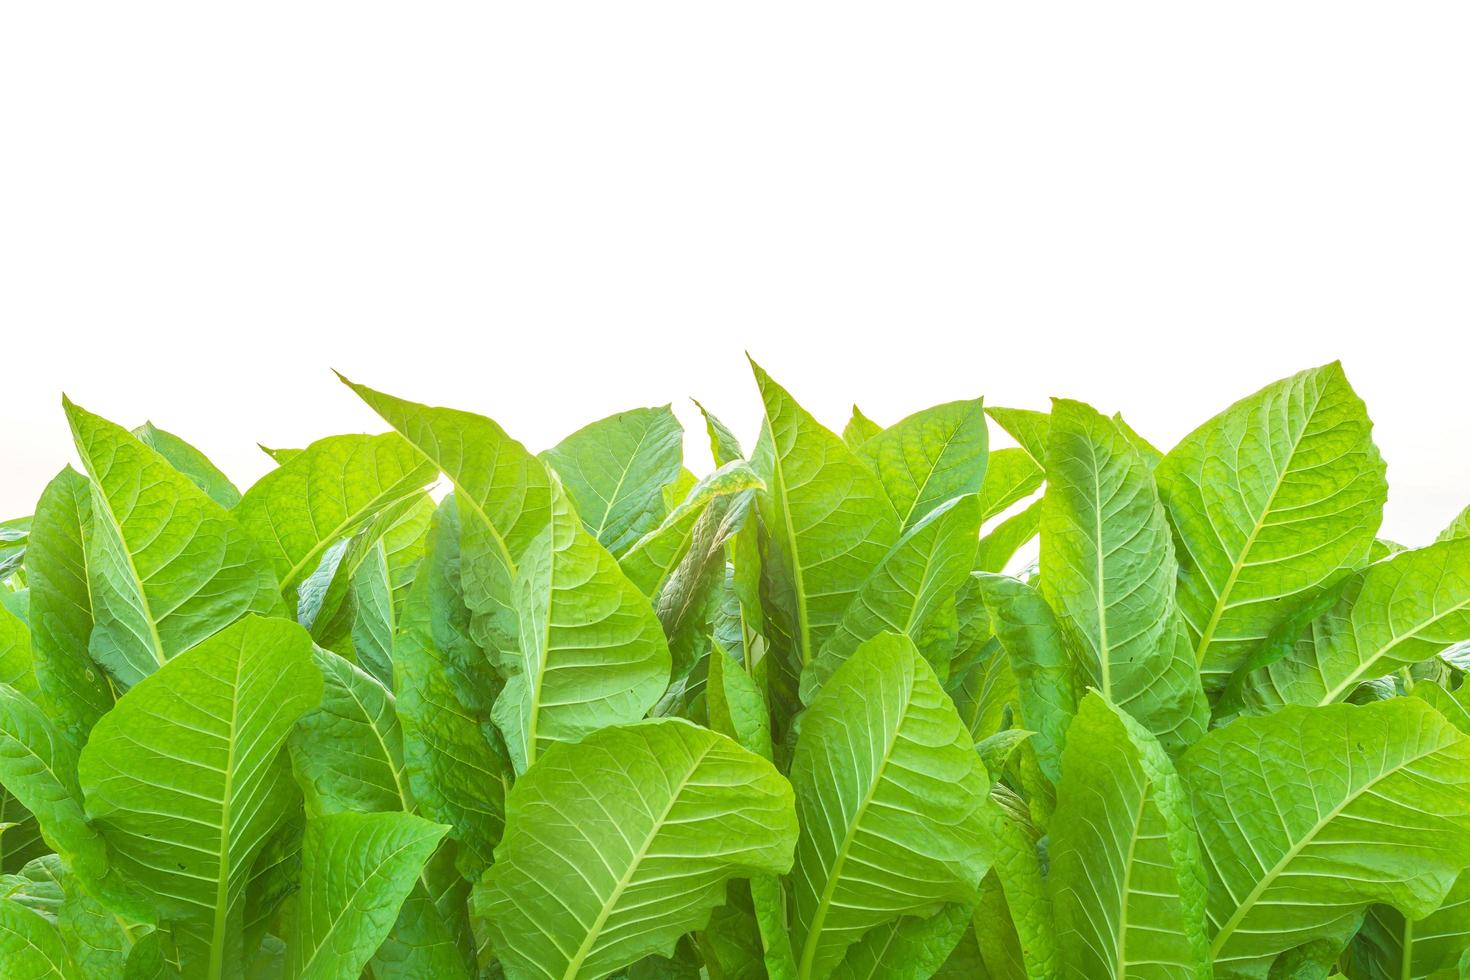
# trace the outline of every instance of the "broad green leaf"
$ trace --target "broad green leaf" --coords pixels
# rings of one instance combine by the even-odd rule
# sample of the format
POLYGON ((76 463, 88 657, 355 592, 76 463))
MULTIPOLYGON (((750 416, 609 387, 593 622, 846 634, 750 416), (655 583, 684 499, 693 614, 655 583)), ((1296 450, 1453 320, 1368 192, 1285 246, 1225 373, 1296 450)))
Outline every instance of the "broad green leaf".
POLYGON ((987 409, 987 414, 994 420, 1042 467, 1046 466, 1050 439, 1049 428, 1051 420, 1047 413, 1026 409, 992 407, 987 409))
POLYGON ((34 670, 49 713, 57 724, 79 743, 114 702, 111 686, 86 651, 93 628, 93 600, 89 585, 87 538, 91 535, 91 489, 88 480, 67 466, 47 486, 38 501, 31 528, 26 561, 30 592, 30 619, 34 670))
POLYGON ((6 978, 17 980, 84 980, 66 949, 56 925, 35 912, 14 901, 0 899, 0 970, 6 978))
POLYGON ((219 506, 165 460, 120 427, 63 400, 81 459, 93 481, 91 510, 94 532, 88 540, 88 569, 95 620, 89 643, 92 656, 123 689, 149 675, 167 660, 187 650, 248 613, 272 614, 281 610, 276 581, 267 562, 247 533, 219 506))
POLYGON ((1264 977, 1276 956, 1305 943, 1350 935, 1368 904, 1388 903, 1413 920, 1428 916, 1440 905, 1461 869, 1470 866, 1470 742, 1431 707, 1415 699, 1397 698, 1368 705, 1289 706, 1266 717, 1245 717, 1210 733, 1180 759, 1180 772, 1189 787, 1209 877, 1209 922, 1217 977, 1264 977))
POLYGON ((314 648, 313 661, 324 680, 321 702, 299 718, 288 742, 292 768, 303 793, 308 818, 339 812, 412 811, 414 803, 403 761, 402 735, 392 694, 374 678, 336 654, 314 648))
POLYGON ((1044 506, 1044 499, 1038 499, 1019 512, 1003 520, 981 538, 976 558, 976 570, 997 573, 1004 571, 1021 547, 1034 538, 1039 532, 1044 506))
POLYGON ((958 628, 956 651, 944 684, 973 740, 978 743, 1008 726, 1019 707, 1017 685, 1005 648, 995 634, 978 581, 971 577, 964 582, 956 597, 958 628))
POLYGON ((123 980, 178 980, 180 975, 175 950, 171 949, 164 932, 151 932, 141 938, 133 947, 129 954, 123 980))
POLYGON ((344 382, 454 483, 462 526, 463 586, 465 601, 473 612, 476 641, 494 656, 512 656, 518 643, 514 601, 517 567, 523 554, 551 520, 552 500, 551 477, 542 462, 489 418, 453 409, 428 407, 387 395, 343 378, 344 382))
POLYGON ((796 828, 790 787, 768 762, 718 734, 677 719, 661 719, 599 730, 576 744, 556 744, 515 783, 508 800, 507 832, 496 861, 475 894, 475 910, 488 921, 494 949, 511 980, 527 977, 600 978, 653 952, 667 952, 681 934, 704 926, 712 909, 723 902, 729 878, 782 873, 790 866, 796 828))
POLYGON ((53 850, 42 837, 36 818, 28 811, 16 796, 3 787, 4 776, 0 776, 0 873, 14 873, 30 861, 53 850))
POLYGON ((970 738, 934 673, 908 638, 885 633, 863 645, 834 673, 805 714, 791 769, 801 829, 791 884, 795 946, 801 979, 828 977, 864 933, 903 915, 925 915, 944 902, 975 903, 991 855, 978 814, 987 801, 988 777, 970 738))
POLYGON ((697 483, 699 478, 689 470, 681 465, 679 472, 673 481, 663 485, 660 495, 661 499, 660 516, 665 516, 686 499, 697 483))
POLYGON ((1043 485, 1045 470, 1026 450, 1019 448, 1004 448, 990 452, 980 492, 983 520, 987 521, 1003 512, 1013 504, 1029 496, 1043 485))
POLYGON ((1289 600, 1325 587, 1365 560, 1380 522, 1386 491, 1384 464, 1371 438, 1371 422, 1337 362, 1274 383, 1232 406, 1194 431, 1169 452, 1157 470, 1158 486, 1179 541, 1179 601, 1207 688, 1216 689, 1293 606, 1289 600))
POLYGON ((131 431, 139 441, 153 449, 218 504, 227 509, 234 507, 241 498, 240 491, 200 450, 178 436, 156 427, 149 421, 131 431))
POLYGON ((191 973, 214 978, 229 972, 228 957, 252 861, 267 838, 285 818, 295 791, 282 749, 296 719, 320 700, 323 680, 311 661, 310 639, 302 628, 285 620, 246 618, 169 662, 135 686, 96 725, 76 767, 90 820, 103 833, 116 871, 154 898, 163 917, 174 920, 187 941, 191 973))
POLYGON ((736 436, 721 420, 708 410, 697 400, 692 399, 704 419, 711 447, 712 456, 717 467, 721 467, 738 459, 744 459, 745 455, 736 436))
POLYGON ((1330 609, 1315 619, 1287 655, 1246 678, 1245 703, 1258 712, 1276 708, 1286 703, 1325 704, 1347 699, 1360 683, 1435 657, 1456 643, 1470 638, 1470 538, 1461 538, 1398 554, 1368 566, 1330 609))
POLYGON ((503 734, 517 773, 524 772, 555 741, 574 741, 599 728, 642 719, 669 684, 670 657, 663 631, 650 603, 625 576, 610 553, 585 530, 563 498, 557 497, 551 522, 523 556, 516 596, 522 642, 519 658, 495 704, 493 716, 503 734))
POLYGON ((468 904, 470 885, 456 867, 457 844, 446 838, 427 861, 417 883, 401 907, 398 918, 368 966, 375 980, 469 980, 478 975, 468 904))
POLYGON ((843 442, 819 424, 752 361, 767 416, 752 464, 769 489, 759 500, 766 537, 762 565, 769 601, 766 611, 767 636, 794 675, 811 662, 837 628, 844 611, 873 568, 898 539, 900 521, 876 476, 843 442))
POLYGON ((849 449, 856 451, 866 442, 883 431, 883 427, 863 414, 858 406, 854 404, 849 420, 844 427, 841 437, 849 449))
POLYGON ((392 928, 401 907, 447 828, 405 813, 369 813, 341 812, 308 820, 302 855, 301 883, 286 937, 288 975, 299 980, 328 980, 357 977, 392 928))
POLYGON ((1112 422, 1081 402, 1056 400, 1051 419, 1041 545, 1041 593, 1059 618, 1064 638, 1094 687, 1138 720, 1172 750, 1190 744, 1203 730, 1208 708, 1182 633, 1175 597, 1176 562, 1168 524, 1149 470, 1137 451, 1112 422))
POLYGON ((1015 679, 1023 726, 1035 732, 1036 752, 1041 766, 1053 782, 1060 777, 1060 760, 1066 733, 1076 711, 1079 687, 1073 662, 1064 645, 1058 624, 1052 609, 1034 588, 1013 578, 977 572, 973 581, 985 605, 992 630, 1004 651, 1015 679))
POLYGON ((402 624, 393 648, 397 714, 402 731, 403 755, 413 795, 422 814, 451 827, 449 834, 459 845, 459 865, 466 878, 476 879, 489 864, 504 827, 506 794, 510 778, 507 764, 491 742, 489 717, 488 664, 466 634, 467 611, 457 608, 457 523, 452 499, 446 499, 437 516, 429 547, 407 601, 402 624), (466 703, 458 691, 487 696, 485 701, 466 703))
POLYGON ((663 513, 662 488, 677 479, 682 465, 683 430, 668 405, 655 408, 634 409, 594 422, 575 432, 540 456, 559 476, 587 531, 615 555, 658 525, 663 513))
POLYGON ((1204 919, 1205 887, 1185 787, 1157 741, 1129 716, 1093 692, 1083 699, 1067 740, 1056 815, 1050 830, 1050 887, 1061 953, 1067 975, 1103 978, 1209 978, 1210 970, 1204 919))
POLYGON ((86 891, 57 855, 51 854, 32 863, 32 870, 43 870, 47 878, 55 884, 59 898, 55 912, 55 919, 63 941, 83 977, 115 977, 123 974, 133 941, 129 928, 145 931, 148 927, 131 923, 112 911, 86 891))
POLYGON ((1440 534, 1436 540, 1443 541, 1470 536, 1470 506, 1466 506, 1456 517, 1440 534))
POLYGON ((843 961, 830 975, 835 980, 928 980, 942 967, 971 925, 972 907, 952 902, 927 917, 905 916, 871 929, 849 949, 843 961))
POLYGON ((43 711, 12 688, 0 684, 0 783, 34 818, 49 848, 62 856, 91 889, 122 904, 127 904, 126 888, 109 869, 104 841, 87 819, 78 774, 79 750, 73 741, 60 733, 43 711))
POLYGON ((315 442, 251 486, 235 510, 236 517, 270 558, 283 589, 291 590, 317 567, 327 549, 339 540, 352 534, 379 512, 415 494, 434 479, 436 468, 396 432, 374 436, 358 435, 331 436, 315 442))
POLYGON ((1026 804, 1002 784, 992 788, 992 800, 997 804, 988 810, 995 848, 994 868, 982 884, 982 897, 973 919, 978 951, 993 977, 1045 980, 1059 974, 1059 955, 1052 906, 1039 856, 1039 832, 1026 815, 1026 804))
POLYGON ((0 898, 19 903, 50 921, 56 922, 61 908, 65 901, 65 891, 61 880, 65 873, 65 867, 56 854, 47 854, 29 862, 17 873, 0 876, 0 898))
POLYGON ((955 649, 956 627, 953 611, 953 596, 966 581, 974 562, 980 518, 978 498, 972 494, 946 501, 909 529, 872 571, 855 596, 836 629, 801 678, 801 695, 808 703, 831 674, 863 643, 885 631, 907 635, 941 676, 947 675, 955 649))
POLYGON ((34 702, 39 700, 39 689, 33 664, 30 633, 25 623, 7 609, 0 607, 0 685, 9 685, 34 702))
POLYGON ((957 497, 979 493, 988 462, 988 433, 981 399, 941 404, 909 416, 863 442, 857 453, 877 475, 904 528, 912 527, 942 503, 957 497))

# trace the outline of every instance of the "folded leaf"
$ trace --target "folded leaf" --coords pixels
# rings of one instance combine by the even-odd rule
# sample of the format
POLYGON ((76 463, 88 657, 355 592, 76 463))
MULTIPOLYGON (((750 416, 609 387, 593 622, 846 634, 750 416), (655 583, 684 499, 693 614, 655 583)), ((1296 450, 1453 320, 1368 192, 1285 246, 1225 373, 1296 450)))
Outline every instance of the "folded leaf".
POLYGON ((801 695, 808 703, 824 682, 861 644, 884 631, 908 635, 939 674, 946 675, 955 652, 956 627, 952 610, 954 595, 965 582, 974 563, 980 517, 978 498, 973 494, 948 500, 934 509, 904 534, 864 581, 838 625, 801 678, 801 695))
POLYGON ((433 498, 422 492, 384 531, 368 550, 366 557, 352 574, 351 589, 354 614, 351 631, 353 654, 359 664, 386 686, 391 686, 392 644, 407 596, 424 553, 431 522, 436 509, 433 498))
POLYGON ((111 686, 87 652, 93 625, 93 600, 89 585, 87 537, 91 534, 91 490, 89 480, 67 467, 48 484, 38 501, 29 536, 26 565, 30 591, 30 627, 32 635, 33 665, 46 706, 54 721, 80 744, 95 722, 114 702, 111 686))
POLYGON ((597 730, 579 743, 555 745, 517 781, 509 797, 507 831, 494 865, 476 890, 474 907, 488 922, 494 948, 509 977, 600 977, 656 951, 667 955, 683 932, 704 927, 711 909, 724 901, 727 879, 759 873, 782 874, 790 865, 796 830, 790 787, 769 763, 722 736, 675 718, 597 730))
POLYGON ((1211 977, 1204 923, 1205 887, 1185 787, 1157 741, 1130 717, 1094 692, 1083 699, 1068 736, 1049 851, 1051 867, 1048 879, 1064 968, 1067 975, 1102 978, 1211 977))
POLYGON ((123 689, 149 675, 170 658, 184 652, 249 613, 269 615, 283 611, 271 567, 249 535, 222 508, 160 456, 119 427, 64 400, 77 448, 92 480, 92 535, 88 540, 88 571, 96 622, 89 641, 91 654, 123 689))
POLYGON ((1003 512, 1013 504, 1035 492, 1043 483, 1046 471, 1024 448, 1004 448, 991 452, 980 490, 983 520, 987 521, 1003 512))
POLYGON ((708 411, 698 400, 692 399, 704 419, 711 446, 711 452, 717 468, 739 459, 744 459, 745 455, 736 436, 723 422, 708 411))
POLYGON ((1210 690, 1216 689, 1293 606, 1283 598, 1299 597, 1328 585, 1365 560, 1381 519, 1386 494, 1385 467, 1371 438, 1371 422, 1337 362, 1281 380, 1240 401, 1194 431, 1169 452, 1157 470, 1158 487, 1180 542, 1180 601, 1197 662, 1210 690))
POLYGON ((993 419, 1041 466, 1046 467, 1049 442, 1050 416, 1046 413, 1033 410, 998 407, 987 408, 987 414, 993 419))
POLYGON ((1044 499, 1038 499, 1019 512, 1007 518, 996 525, 980 540, 975 565, 976 570, 997 573, 1004 572, 1021 547, 1037 536, 1039 530, 1044 506, 1044 499))
POLYGON ((623 572, 646 595, 653 599, 662 592, 670 577, 688 552, 699 524, 717 500, 730 495, 763 488, 760 479, 745 461, 736 460, 721 467, 698 482, 683 502, 671 511, 660 524, 635 542, 618 560, 623 572))
POLYGON ((621 554, 626 547, 657 526, 664 512, 661 489, 678 478, 682 462, 683 430, 668 405, 657 408, 641 408, 623 412, 589 424, 540 455, 543 460, 555 470, 577 510, 587 531, 614 554, 621 554))
POLYGON ((1010 977, 1046 980, 1057 975, 1060 967, 1052 905, 1038 852, 1039 832, 1026 815, 1025 803, 1002 784, 992 788, 992 799, 996 804, 987 813, 992 826, 995 851, 994 866, 982 885, 982 896, 973 918, 978 953, 996 980, 1010 977))
POLYGON ((794 945, 801 979, 828 977, 851 947, 869 930, 904 915, 923 915, 945 902, 975 903, 989 860, 989 847, 977 814, 987 801, 988 777, 970 738, 934 673, 908 638, 885 633, 863 645, 834 673, 806 713, 790 771, 802 830, 791 881, 794 945))
POLYGON ((398 918, 399 910, 447 828, 405 813, 365 813, 343 812, 308 820, 302 855, 301 886, 286 937, 288 975, 295 980, 329 980, 358 976, 398 918))
POLYGON ((576 740, 601 727, 635 721, 645 716, 667 687, 671 661, 663 630, 650 604, 621 571, 612 555, 584 529, 561 495, 557 496, 551 522, 522 557, 516 596, 522 649, 513 671, 495 703, 493 716, 504 736, 517 773, 525 772, 552 742, 576 740))
POLYGON ((1306 942, 1350 936, 1367 905, 1385 902, 1412 919, 1424 918, 1439 906, 1462 868, 1470 866, 1470 742, 1431 707, 1415 699, 1397 698, 1367 705, 1289 706, 1268 717, 1245 717, 1209 734, 1180 759, 1180 772, 1189 786, 1210 882, 1208 910, 1216 977, 1264 977, 1277 956, 1306 942))
POLYGON ((1245 678, 1244 702, 1256 711, 1271 710, 1285 703, 1324 704, 1345 700, 1360 683, 1433 658, 1460 641, 1470 639, 1470 538, 1460 538, 1397 554, 1368 566, 1330 609, 1315 619, 1286 656, 1245 678))
POLYGON ((1187 745, 1203 731, 1208 709, 1186 644, 1181 643, 1180 617, 1175 602, 1176 563, 1167 521, 1148 468, 1137 451, 1112 422, 1082 403, 1057 399, 1051 417, 1046 490, 1042 520, 1041 593, 1058 616, 1064 637, 1095 688, 1150 729, 1170 750, 1187 745))
POLYGON ((304 629, 286 620, 246 618, 169 662, 135 686, 96 725, 76 767, 89 816, 105 838, 115 868, 129 881, 150 893, 164 917, 176 921, 176 934, 188 955, 191 973, 219 977, 226 971, 250 866, 266 839, 285 818, 295 789, 281 750, 296 720, 322 697, 322 680, 311 660, 311 643, 304 629))
POLYGON ((957 497, 979 493, 988 462, 988 433, 981 399, 942 404, 917 412, 863 442, 857 453, 876 473, 904 528, 912 527, 942 503, 957 497))
POLYGON ((835 980, 928 980, 944 965, 971 925, 972 906, 953 903, 926 917, 905 916, 869 930, 859 941, 849 948, 843 961, 830 975, 835 980))

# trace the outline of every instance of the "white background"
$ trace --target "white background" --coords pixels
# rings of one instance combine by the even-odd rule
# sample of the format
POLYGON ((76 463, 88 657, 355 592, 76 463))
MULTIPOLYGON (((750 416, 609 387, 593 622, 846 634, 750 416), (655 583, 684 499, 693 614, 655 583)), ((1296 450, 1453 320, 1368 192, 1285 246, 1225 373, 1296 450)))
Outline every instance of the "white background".
POLYGON ((931 402, 984 394, 990 403, 1042 407, 1054 393, 1091 400, 1166 445, 1236 398, 1298 369, 1340 357, 1374 416, 1392 487, 1385 533, 1423 543, 1470 499, 1470 5, 1444 4, 704 4, 189 4, 8 4, 0 16, 0 517, 27 513, 44 482, 71 456, 59 395, 133 426, 147 417, 197 443, 244 486, 270 464, 253 443, 293 446, 333 432, 382 428, 327 367, 407 397, 489 413, 535 449, 617 408, 671 401, 685 420, 694 469, 708 468, 691 394, 751 436, 758 414, 744 349, 836 429, 853 399, 884 423, 931 402))

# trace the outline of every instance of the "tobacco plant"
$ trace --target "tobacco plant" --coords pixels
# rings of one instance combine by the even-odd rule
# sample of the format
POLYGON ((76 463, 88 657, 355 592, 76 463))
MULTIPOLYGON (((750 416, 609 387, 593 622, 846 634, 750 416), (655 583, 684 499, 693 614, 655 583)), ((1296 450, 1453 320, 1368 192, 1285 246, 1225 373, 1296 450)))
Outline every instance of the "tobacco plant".
POLYGON ((347 381, 389 432, 329 436, 299 450, 267 449, 277 466, 243 494, 189 442, 149 424, 131 432, 64 400, 82 469, 59 472, 28 517, 0 524, 0 973, 10 978, 759 978, 1465 977, 1470 967, 1470 509, 1431 545, 1410 549, 1376 537, 1388 488, 1365 408, 1335 363, 1269 385, 1202 424, 1165 454, 1116 416, 1061 398, 1042 411, 944 403, 884 427, 856 411, 838 436, 756 366, 764 419, 750 451, 701 405, 714 464, 698 477, 683 464, 684 434, 669 407, 633 409, 590 424, 538 456, 484 415, 414 403, 347 381))

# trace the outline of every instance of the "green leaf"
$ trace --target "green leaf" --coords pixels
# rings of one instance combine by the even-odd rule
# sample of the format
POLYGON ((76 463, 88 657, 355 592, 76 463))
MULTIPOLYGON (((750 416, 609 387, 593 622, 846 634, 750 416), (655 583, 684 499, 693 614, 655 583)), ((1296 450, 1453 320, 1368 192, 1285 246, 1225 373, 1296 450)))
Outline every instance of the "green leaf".
POLYGON ((540 457, 557 472, 587 531, 614 554, 618 554, 657 525, 663 513, 662 488, 677 479, 682 464, 683 430, 668 405, 622 412, 579 429, 540 457))
POLYGON ((671 658, 660 623, 648 601, 621 571, 612 555, 585 530, 563 498, 558 496, 551 522, 523 557, 516 597, 522 641, 520 656, 496 702, 493 717, 502 732, 518 774, 527 770, 552 742, 576 740, 598 728, 642 719, 668 685, 671 658))
POLYGON ((946 501, 909 529, 872 571, 855 596, 835 630, 801 678, 801 697, 809 702, 832 673, 863 643, 885 631, 909 636, 941 677, 948 674, 950 660, 955 652, 956 627, 953 610, 954 595, 965 582, 974 563, 980 517, 978 498, 972 494, 946 501))
POLYGON ((25 980, 82 980, 82 976, 66 949, 56 925, 18 903, 10 900, 0 900, 0 970, 8 979, 25 980))
POLYGON ((94 533, 88 540, 88 570, 95 620, 89 643, 91 655, 124 689, 147 677, 170 658, 179 655, 245 615, 277 613, 282 608, 270 564, 230 515, 160 456, 119 427, 64 400, 77 448, 93 482, 91 508, 94 533))
POLYGON ((285 620, 246 618, 169 662, 135 686, 96 724, 76 766, 89 817, 105 838, 116 870, 127 880, 148 891, 163 916, 176 922, 189 955, 190 973, 213 978, 224 975, 252 861, 267 838, 285 818, 295 790, 281 750, 297 718, 320 700, 323 681, 311 661, 310 639, 302 628, 285 620))
POLYGON ((6 609, 0 606, 0 685, 9 685, 31 700, 38 700, 39 690, 33 665, 30 634, 25 622, 6 609))
POLYGON ((446 838, 428 860, 413 889, 401 907, 398 919, 368 965, 374 980, 472 980, 478 973, 468 908, 470 884, 456 868, 457 844, 446 838))
POLYGON ((904 528, 911 528, 942 503, 957 497, 979 493, 988 462, 988 433, 981 399, 941 404, 916 413, 864 441, 856 452, 875 471, 904 528))
POLYGON ((999 523, 980 540, 976 558, 976 570, 995 573, 1003 572, 1022 546, 1034 538, 1039 532, 1045 499, 1038 499, 1023 510, 999 523))
POLYGON ((971 924, 972 907, 952 902, 928 917, 905 916, 871 929, 849 949, 843 961, 831 974, 832 980, 928 980, 943 966, 971 924))
POLYGON ((631 546, 617 559, 623 572, 650 599, 660 595, 686 555, 697 534, 700 522, 719 498, 765 488, 760 479, 745 462, 737 460, 724 465, 698 482, 683 501, 668 514, 656 528, 652 529, 631 546))
POLYGON ((302 855, 301 888, 286 936, 288 976, 302 980, 330 980, 357 976, 386 937, 425 864, 448 828, 405 813, 366 813, 342 812, 308 820, 302 855))
POLYGON ((1350 934, 1368 904, 1385 902, 1414 920, 1431 914, 1441 903, 1462 868, 1470 866, 1470 742, 1431 707, 1415 699, 1397 698, 1367 705, 1289 706, 1269 717, 1245 717, 1209 734, 1180 759, 1180 771, 1190 790, 1209 876, 1209 918, 1217 976, 1264 977, 1277 955, 1311 941, 1350 934))
POLYGON ((465 633, 467 611, 457 607, 457 520, 452 497, 441 505, 427 552, 406 603, 402 625, 393 649, 398 719, 402 729, 403 754, 413 795, 422 814, 451 827, 449 834, 459 845, 459 865, 466 878, 476 880, 489 864, 504 827, 506 794, 510 778, 507 764, 487 736, 493 731, 488 718, 493 692, 486 690, 490 666, 465 633), (485 699, 467 704, 460 691, 485 699))
POLYGON ((1019 448, 1004 448, 990 452, 980 492, 983 520, 987 521, 1003 512, 1013 504, 1035 492, 1044 483, 1045 471, 1026 450, 1019 448))
POLYGON ((1470 536, 1470 506, 1466 506, 1456 517, 1439 535, 1436 540, 1443 541, 1470 536))
POLYGON ((226 509, 234 507, 241 498, 240 491, 200 450, 178 436, 156 427, 150 422, 146 422, 131 432, 144 445, 153 449, 213 500, 226 509))
POLYGON ((38 502, 30 533, 26 564, 31 591, 30 608, 34 670, 47 708, 55 723, 80 743, 98 718, 112 707, 114 699, 110 684, 86 652, 93 627, 93 602, 89 582, 87 538, 91 535, 91 489, 88 480, 67 466, 47 485, 38 502))
POLYGON ((435 478, 435 467, 395 432, 375 436, 357 435, 332 436, 316 441, 250 487, 234 512, 269 557, 284 590, 291 590, 316 568, 329 547, 364 526, 374 515, 415 494, 435 478))
POLYGON ((414 803, 404 770, 402 736, 393 696, 381 683, 340 656, 314 648, 312 658, 324 681, 321 702, 299 718, 288 742, 293 770, 303 793, 308 817, 343 812, 413 811, 414 803))
POLYGON ((1204 928, 1205 888, 1185 787, 1158 742, 1129 716, 1093 692, 1083 699, 1067 740, 1056 815, 1050 830, 1050 887, 1064 967, 1067 975, 1103 978, 1189 977, 1210 978, 1209 954, 1204 928))
POLYGON ((883 427, 870 419, 862 413, 855 403, 852 407, 851 415, 842 432, 841 438, 848 448, 854 451, 858 450, 863 444, 883 431, 883 427))
POLYGON ((1392 906, 1376 905, 1371 907, 1344 958, 1344 973, 1354 980, 1443 977, 1456 978, 1462 975, 1456 968, 1462 956, 1470 947, 1470 873, 1461 873, 1439 908, 1425 918, 1410 922, 1392 906))
POLYGON ((1343 593, 1334 606, 1316 618, 1287 655, 1248 676, 1244 693, 1246 704, 1257 712, 1274 709, 1286 703, 1325 704, 1345 700, 1360 683, 1435 657, 1454 644, 1470 638, 1470 537, 1440 542, 1423 549, 1402 552, 1371 565, 1343 593))
POLYGON ((973 579, 987 612, 991 626, 1008 659, 1016 684, 1023 725, 1036 733, 1035 744, 1038 760, 1049 779, 1056 781, 1060 776, 1060 760, 1066 733, 1076 712, 1079 686, 1074 665, 1065 647, 1053 610, 1034 588, 1013 578, 977 572, 973 579))
POLYGON ((1119 430, 1138 451, 1151 471, 1163 460, 1164 454, 1145 438, 1134 430, 1124 419, 1121 413, 1114 413, 1112 420, 1119 430))
POLYGON ((1386 491, 1384 464, 1371 440, 1371 422, 1337 362, 1268 385, 1202 425, 1171 450, 1156 471, 1159 489, 1179 540, 1180 600, 1197 661, 1210 691, 1216 689, 1293 606, 1280 599, 1306 596, 1327 586, 1365 560, 1380 522, 1386 491))
POLYGON ((709 411, 697 400, 691 399, 699 410, 706 424, 706 429, 710 442, 712 455, 717 468, 739 459, 743 459, 745 455, 736 436, 723 422, 709 411))
POLYGON ((995 847, 994 867, 982 885, 982 898, 973 918, 978 950, 993 975, 1044 980, 1058 975, 1060 957, 1051 902, 1038 851, 1039 832, 1026 816, 1025 803, 1002 784, 992 788, 992 800, 999 804, 988 809, 995 847))
POLYGON ((0 583, 10 579, 24 563, 32 517, 23 517, 0 521, 0 583))
POLYGON ((1203 731, 1208 709, 1182 631, 1174 597, 1177 569, 1169 528, 1153 480, 1143 459, 1112 422, 1081 402, 1056 400, 1051 418, 1046 491, 1042 516, 1041 593, 1058 616, 1065 639, 1094 687, 1157 735, 1169 750, 1187 745, 1203 731))
POLYGON ((368 549, 363 561, 352 574, 351 589, 354 614, 351 630, 353 654, 362 667, 387 686, 392 684, 392 644, 407 597, 423 554, 436 506, 429 494, 419 494, 386 528, 383 533, 368 549))
POLYGON ((768 639, 794 675, 811 662, 837 628, 845 610, 873 568, 899 538, 899 519, 876 476, 844 443, 818 423, 758 366, 751 362, 767 414, 752 464, 769 489, 759 500, 766 537, 762 563, 770 603, 766 611, 768 639))
POLYGON ((994 407, 987 409, 987 414, 995 421, 1042 467, 1046 466, 1050 439, 1049 430, 1051 419, 1047 413, 1026 409, 994 407))
POLYGON ((653 952, 667 953, 681 934, 704 926, 712 909, 724 901, 727 879, 759 873, 780 874, 790 866, 796 828, 790 787, 768 762, 718 734, 677 719, 661 719, 599 730, 576 744, 556 744, 517 781, 508 799, 507 833, 494 865, 475 893, 475 910, 488 920, 493 945, 510 978, 537 976, 567 978, 604 976, 653 952))
POLYGON ((970 738, 934 673, 908 638, 885 633, 863 645, 834 673, 806 713, 791 768, 801 830, 791 882, 795 944, 801 980, 827 977, 864 933, 903 915, 922 915, 944 902, 974 903, 989 860, 989 848, 977 816, 987 799, 988 777, 970 738))

